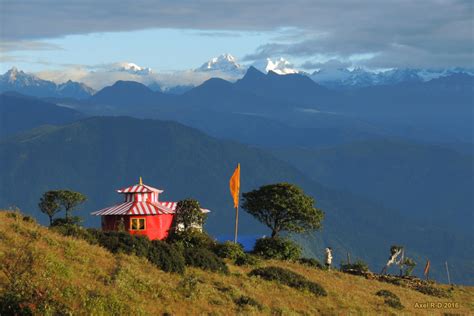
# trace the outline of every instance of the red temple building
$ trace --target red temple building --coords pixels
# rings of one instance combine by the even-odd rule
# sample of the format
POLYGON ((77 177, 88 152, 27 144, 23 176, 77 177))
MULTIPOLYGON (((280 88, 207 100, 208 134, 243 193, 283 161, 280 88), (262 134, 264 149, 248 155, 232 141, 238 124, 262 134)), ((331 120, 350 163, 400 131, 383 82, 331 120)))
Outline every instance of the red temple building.
MULTIPOLYGON (((118 190, 116 191, 125 196, 124 202, 92 213, 91 215, 102 216, 102 230, 107 231, 117 231, 123 229, 134 235, 142 235, 147 236, 150 240, 159 239, 161 240, 167 237, 172 226, 177 203, 175 202, 161 202, 158 197, 164 191, 144 184, 143 185, 141 177, 139 184, 118 190)), ((200 209, 205 213, 211 212, 206 209, 200 209)), ((179 224, 175 226, 179 227, 179 224)))

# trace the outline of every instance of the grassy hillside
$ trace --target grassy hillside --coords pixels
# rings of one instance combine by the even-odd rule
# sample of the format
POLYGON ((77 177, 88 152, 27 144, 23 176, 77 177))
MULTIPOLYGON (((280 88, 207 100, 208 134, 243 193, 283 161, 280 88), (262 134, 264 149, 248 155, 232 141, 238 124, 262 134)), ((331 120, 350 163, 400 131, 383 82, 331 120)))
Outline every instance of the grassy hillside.
MULTIPOLYGON (((33 292, 36 299, 46 302, 50 309, 86 314, 104 315, 109 314, 162 315, 195 315, 199 314, 222 315, 242 314, 247 315, 269 314, 282 315, 307 315, 343 313, 366 314, 410 314, 443 313, 472 314, 474 310, 474 287, 455 286, 450 292, 452 297, 441 299, 398 286, 334 271, 330 272, 282 261, 263 261, 260 266, 277 266, 286 268, 305 276, 310 280, 319 283, 329 294, 325 297, 317 297, 307 292, 302 292, 274 282, 248 276, 248 272, 255 267, 239 267, 229 263, 230 275, 224 275, 187 267, 184 275, 162 272, 145 259, 121 254, 115 255, 100 247, 91 245, 84 241, 60 235, 24 218, 20 213, 0 212, 0 297, 4 295, 13 277, 17 283, 23 285, 24 293, 33 292), (399 297, 404 309, 398 310, 386 305, 383 298, 374 294, 383 289, 391 291, 399 297), (457 309, 415 309, 416 302, 421 303, 432 302, 437 303, 453 302, 459 304, 457 309), (252 298, 260 307, 249 305, 245 297, 252 298)), ((437 288, 449 289, 445 284, 437 288)))

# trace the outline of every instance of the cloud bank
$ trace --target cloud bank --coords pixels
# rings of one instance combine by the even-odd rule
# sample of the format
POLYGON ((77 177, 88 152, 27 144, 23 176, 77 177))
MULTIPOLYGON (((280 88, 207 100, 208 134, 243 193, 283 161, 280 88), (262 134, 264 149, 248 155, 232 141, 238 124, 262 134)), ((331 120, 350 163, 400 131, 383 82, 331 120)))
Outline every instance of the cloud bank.
POLYGON ((262 44, 256 51, 246 56, 246 60, 253 60, 271 56, 280 55, 308 58, 321 55, 328 59, 346 60, 358 55, 369 55, 374 56, 358 63, 368 67, 433 67, 472 66, 474 57, 472 41, 473 35, 473 1, 455 0, 415 1, 407 0, 313 1, 309 0, 281 1, 217 1, 206 0, 202 1, 102 0, 39 0, 35 1, 19 0, 2 0, 0 9, 1 15, 0 35, 3 41, 35 40, 60 37, 64 35, 103 32, 126 31, 157 28, 183 28, 201 31, 207 36, 227 34, 240 30, 267 31, 282 28, 289 30, 271 42, 262 44))

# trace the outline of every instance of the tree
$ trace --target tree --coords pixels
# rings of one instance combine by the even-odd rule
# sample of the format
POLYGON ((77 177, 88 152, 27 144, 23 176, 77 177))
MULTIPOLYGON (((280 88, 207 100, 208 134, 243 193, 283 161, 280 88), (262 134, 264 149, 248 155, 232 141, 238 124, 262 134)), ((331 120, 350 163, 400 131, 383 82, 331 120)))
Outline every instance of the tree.
POLYGON ((402 262, 403 266, 405 266, 405 270, 404 272, 405 276, 411 276, 414 269, 416 265, 416 263, 413 259, 406 257, 402 262))
POLYGON ((187 230, 192 227, 197 226, 201 227, 203 225, 206 218, 206 214, 202 212, 198 201, 193 199, 185 199, 177 203, 175 216, 175 220, 177 225, 182 224, 184 229, 187 230))
POLYGON ((48 191, 43 194, 38 205, 42 213, 46 214, 49 217, 50 225, 52 225, 54 215, 60 212, 61 208, 60 204, 58 202, 58 191, 48 191))
POLYGON ((323 211, 314 207, 315 202, 313 198, 306 195, 298 186, 287 183, 280 183, 276 184, 266 185, 247 193, 243 193, 243 208, 261 222, 269 227, 272 231, 272 238, 277 237, 280 232, 284 231, 300 233, 312 230, 316 230, 320 228, 324 215, 323 211))
POLYGON ((61 206, 65 209, 65 218, 67 222, 70 218, 70 214, 74 208, 86 201, 86 197, 82 194, 81 193, 68 190, 58 190, 60 191, 56 191, 58 195, 58 201, 61 206))

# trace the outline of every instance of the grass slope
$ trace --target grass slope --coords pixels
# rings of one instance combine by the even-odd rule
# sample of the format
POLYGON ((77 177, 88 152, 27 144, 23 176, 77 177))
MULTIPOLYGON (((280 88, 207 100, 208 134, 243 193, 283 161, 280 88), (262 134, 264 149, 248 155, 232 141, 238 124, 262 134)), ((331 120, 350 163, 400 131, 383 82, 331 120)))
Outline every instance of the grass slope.
MULTIPOLYGON (((20 213, 0 212, 0 267, 11 266, 10 273, 25 271, 23 276, 36 293, 49 300, 51 306, 60 306, 64 312, 101 315, 110 314, 159 315, 166 313, 173 315, 232 315, 236 314, 255 315, 263 314, 298 315, 334 314, 342 311, 346 314, 398 314, 423 315, 427 313, 441 313, 472 314, 474 310, 474 287, 454 286, 451 299, 439 299, 408 289, 335 271, 326 272, 294 263, 278 261, 263 261, 262 266, 278 266, 292 270, 323 286, 329 294, 325 297, 318 297, 306 292, 301 292, 283 285, 247 276, 252 267, 239 267, 229 264, 231 275, 224 275, 188 268, 184 275, 172 274, 161 271, 142 258, 124 255, 115 255, 98 246, 93 246, 83 241, 59 235, 33 222, 25 221, 20 213), (405 307, 401 312, 384 304, 384 298, 374 294, 382 289, 389 290, 398 296, 405 307), (448 301, 458 303, 459 307, 455 309, 416 309, 415 303, 444 303, 448 301), (251 297, 260 304, 261 308, 235 303, 245 301, 242 296, 251 297), (24 270, 25 254, 31 254, 30 266, 24 270)), ((5 273, 0 272, 0 296, 4 294, 9 282, 5 273)), ((449 286, 439 285, 443 289, 449 286)))

